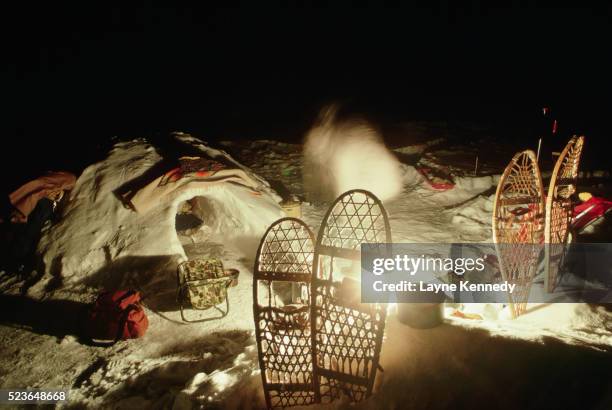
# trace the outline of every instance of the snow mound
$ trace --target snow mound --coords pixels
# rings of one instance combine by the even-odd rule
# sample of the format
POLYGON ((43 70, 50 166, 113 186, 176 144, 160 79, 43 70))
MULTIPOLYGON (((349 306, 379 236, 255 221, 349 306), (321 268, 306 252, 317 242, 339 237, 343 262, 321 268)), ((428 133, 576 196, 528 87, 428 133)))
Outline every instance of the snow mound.
POLYGON ((342 193, 352 189, 365 189, 372 192, 383 201, 397 196, 403 189, 403 175, 399 161, 385 146, 379 133, 363 119, 338 120, 336 116, 337 108, 333 106, 322 111, 319 120, 307 134, 304 145, 304 163, 305 189, 316 198, 326 200, 333 199, 342 193))
POLYGON ((126 209, 114 193, 119 187, 143 174, 162 159, 154 147, 142 139, 116 144, 106 159, 87 168, 79 178, 59 222, 43 233, 39 246, 47 272, 62 277, 68 282, 84 278, 119 259, 166 256, 181 260, 187 258, 175 230, 175 218, 179 204, 183 201, 197 196, 206 199, 211 214, 203 228, 217 239, 243 242, 247 239, 258 239, 273 221, 283 216, 282 210, 278 204, 279 198, 265 181, 240 164, 223 151, 214 149, 197 139, 185 134, 175 134, 178 142, 211 158, 221 158, 243 170, 260 184, 259 191, 262 195, 254 195, 242 186, 228 183, 202 188, 190 189, 143 214, 126 209))

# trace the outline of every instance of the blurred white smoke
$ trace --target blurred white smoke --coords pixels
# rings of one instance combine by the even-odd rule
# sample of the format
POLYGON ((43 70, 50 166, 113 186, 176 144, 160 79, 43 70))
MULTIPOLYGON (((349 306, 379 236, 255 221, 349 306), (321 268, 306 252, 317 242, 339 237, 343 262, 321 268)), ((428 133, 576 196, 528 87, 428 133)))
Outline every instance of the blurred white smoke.
POLYGON ((381 200, 388 200, 399 194, 403 187, 400 163, 385 146, 379 133, 365 120, 358 118, 340 120, 337 115, 338 107, 334 105, 322 109, 318 119, 306 136, 304 144, 304 181, 305 189, 311 200, 330 200, 351 189, 364 189, 372 192, 381 200))

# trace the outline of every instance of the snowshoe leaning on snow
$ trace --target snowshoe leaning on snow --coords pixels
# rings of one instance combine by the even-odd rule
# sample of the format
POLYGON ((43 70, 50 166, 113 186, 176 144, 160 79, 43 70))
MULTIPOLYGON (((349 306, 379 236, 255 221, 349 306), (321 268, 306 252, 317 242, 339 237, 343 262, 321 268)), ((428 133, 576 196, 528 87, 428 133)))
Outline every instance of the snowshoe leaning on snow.
POLYGON ((307 225, 301 220, 289 217, 280 219, 269 227, 262 239, 257 252, 253 278, 253 306, 255 330, 262 381, 267 408, 273 409, 313 404, 315 400, 311 351, 312 339, 310 317, 310 284, 312 276, 312 260, 314 252, 314 235, 307 225), (277 292, 278 288, 289 290, 290 296, 277 292), (274 285, 286 285, 278 287, 274 285))
POLYGON ((386 305, 378 303, 360 303, 358 277, 360 273, 361 243, 391 243, 391 230, 386 211, 381 201, 368 190, 351 190, 341 195, 329 208, 320 228, 315 247, 313 262, 312 297, 311 313, 314 391, 316 402, 329 403, 344 396, 353 402, 362 401, 371 395, 379 366, 379 361, 386 319, 386 305))
POLYGON ((584 136, 574 136, 570 140, 557 160, 550 181, 545 206, 545 272, 545 286, 547 292, 553 292, 559 281, 559 275, 563 267, 563 263, 567 249, 568 239, 570 235, 571 221, 573 214, 574 203, 573 196, 577 189, 578 170, 584 142, 584 136))
POLYGON ((525 150, 514 155, 501 177, 497 189, 493 209, 492 220, 493 238, 496 248, 499 265, 503 280, 518 285, 517 291, 509 295, 512 317, 516 318, 526 311, 529 294, 537 269, 537 262, 544 243, 545 209, 542 179, 535 153, 530 150, 525 150))

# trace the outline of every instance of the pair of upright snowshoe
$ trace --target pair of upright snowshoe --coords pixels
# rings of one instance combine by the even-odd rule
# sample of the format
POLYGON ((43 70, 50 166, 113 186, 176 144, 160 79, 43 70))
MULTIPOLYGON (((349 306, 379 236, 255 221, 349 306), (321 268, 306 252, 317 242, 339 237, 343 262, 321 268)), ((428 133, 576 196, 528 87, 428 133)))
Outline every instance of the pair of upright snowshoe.
POLYGON ((534 151, 528 150, 517 153, 506 168, 498 185, 493 210, 492 224, 494 241, 496 245, 502 278, 517 285, 518 290, 508 297, 514 318, 525 313, 530 290, 533 280, 537 273, 538 260, 543 246, 544 250, 545 271, 544 275, 545 287, 548 292, 553 292, 558 283, 560 271, 567 248, 574 205, 573 196, 576 191, 579 164, 585 137, 576 137, 571 138, 559 157, 553 170, 547 194, 545 194, 537 159, 534 151))
POLYGON ((273 224, 262 238, 255 263, 253 292, 255 325, 261 372, 267 408, 281 408, 318 403, 328 403, 343 396, 356 403, 371 395, 378 367, 386 316, 386 306, 379 304, 361 304, 352 276, 360 274, 360 243, 379 243, 391 241, 388 218, 380 201, 368 191, 354 190, 341 195, 330 207, 321 226, 316 242, 312 232, 304 222, 295 218, 284 218, 273 224))

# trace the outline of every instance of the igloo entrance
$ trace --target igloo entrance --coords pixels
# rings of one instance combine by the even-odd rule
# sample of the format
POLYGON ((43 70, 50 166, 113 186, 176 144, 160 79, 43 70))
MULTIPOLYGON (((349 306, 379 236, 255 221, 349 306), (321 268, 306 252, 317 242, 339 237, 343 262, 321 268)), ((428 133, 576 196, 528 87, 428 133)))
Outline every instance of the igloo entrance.
POLYGON ((201 255, 198 251, 201 247, 202 243, 211 241, 214 242, 214 238, 212 238, 214 222, 219 213, 214 204, 214 200, 201 196, 195 196, 179 203, 175 218, 175 227, 177 236, 185 252, 187 258, 191 259, 201 255))

